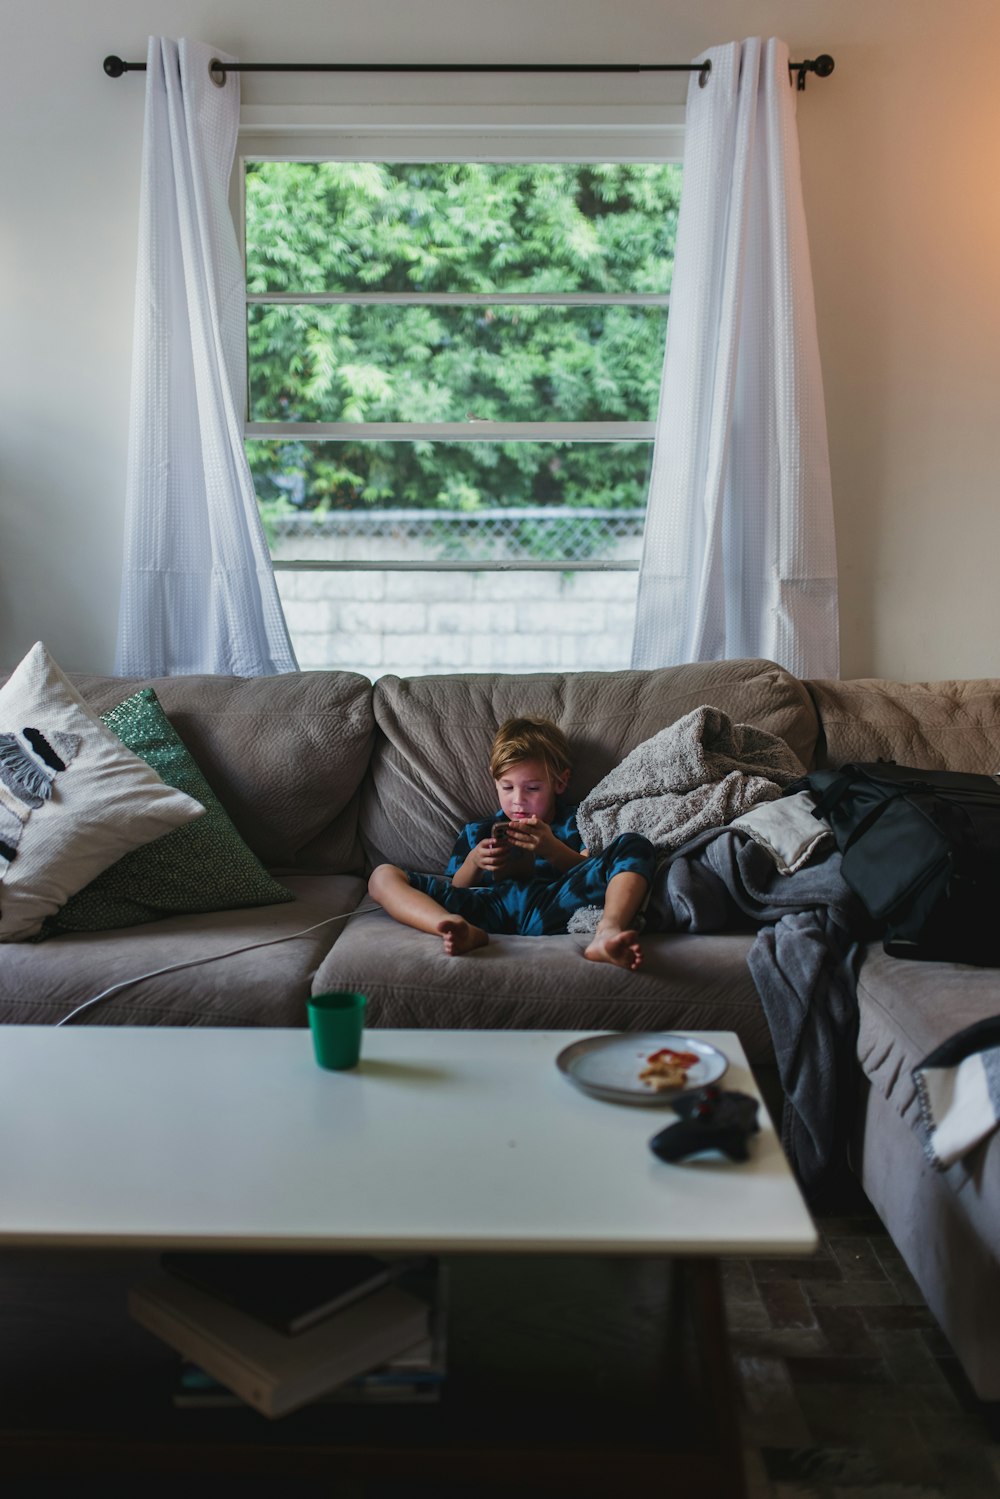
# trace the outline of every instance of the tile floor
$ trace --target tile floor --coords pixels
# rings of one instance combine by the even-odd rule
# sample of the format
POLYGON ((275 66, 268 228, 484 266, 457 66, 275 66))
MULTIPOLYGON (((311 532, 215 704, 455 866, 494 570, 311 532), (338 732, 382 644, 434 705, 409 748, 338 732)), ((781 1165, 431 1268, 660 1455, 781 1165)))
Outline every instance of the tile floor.
POLYGON ((978 1402, 889 1236, 864 1198, 840 1216, 816 1215, 822 1243, 817 1255, 804 1260, 730 1259, 724 1265, 727 1312, 741 1399, 749 1499, 954 1499, 1000 1499, 1000 1409, 978 1402))

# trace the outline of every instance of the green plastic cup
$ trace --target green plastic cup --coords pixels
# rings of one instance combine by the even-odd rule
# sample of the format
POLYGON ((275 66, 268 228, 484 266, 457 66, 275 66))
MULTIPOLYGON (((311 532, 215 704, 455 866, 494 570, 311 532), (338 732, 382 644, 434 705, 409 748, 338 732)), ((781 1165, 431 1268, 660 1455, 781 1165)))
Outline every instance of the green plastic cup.
POLYGON ((360 1056, 367 996, 356 992, 332 991, 311 996, 308 1002, 308 1015, 316 1062, 323 1068, 331 1070, 346 1070, 357 1066, 360 1056))

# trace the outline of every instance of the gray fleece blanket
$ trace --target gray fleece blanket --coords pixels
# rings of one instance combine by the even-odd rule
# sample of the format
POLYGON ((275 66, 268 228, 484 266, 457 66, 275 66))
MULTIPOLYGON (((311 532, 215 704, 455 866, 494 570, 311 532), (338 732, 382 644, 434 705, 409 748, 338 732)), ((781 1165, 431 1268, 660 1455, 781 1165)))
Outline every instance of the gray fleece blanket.
POLYGON ((620 833, 628 831, 645 834, 657 849, 674 849, 702 830, 722 827, 761 802, 780 797, 782 790, 806 772, 787 744, 777 736, 746 724, 735 724, 721 709, 703 705, 640 744, 579 803, 576 820, 585 845, 591 853, 601 852, 620 833))
POLYGON ((857 1024, 856 977, 870 921, 840 873, 841 855, 835 848, 789 875, 781 874, 768 851, 739 830, 708 830, 668 856, 659 867, 647 910, 648 930, 702 933, 748 926, 758 928, 747 962, 767 1019, 785 1099, 781 1140, 805 1193, 814 1200, 843 1164, 855 1077, 857 1024))

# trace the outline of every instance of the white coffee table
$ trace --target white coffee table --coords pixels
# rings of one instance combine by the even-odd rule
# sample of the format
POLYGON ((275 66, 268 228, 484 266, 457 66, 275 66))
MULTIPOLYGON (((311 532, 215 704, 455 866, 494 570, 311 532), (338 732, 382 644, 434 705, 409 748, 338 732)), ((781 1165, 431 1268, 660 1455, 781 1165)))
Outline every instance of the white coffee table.
MULTIPOLYGON (((0 1330, 0 1369, 20 1391, 66 1367, 61 1386, 16 1420, 0 1414, 0 1463, 11 1473, 199 1471, 211 1452, 214 1472, 256 1477, 310 1472, 499 1482, 503 1492, 558 1494, 614 1491, 669 1481, 702 1499, 734 1499, 743 1492, 739 1435, 720 1287, 719 1258, 735 1254, 800 1255, 815 1249, 816 1233, 765 1111, 746 1164, 713 1155, 667 1165, 649 1152, 647 1140, 673 1117, 669 1110, 602 1103, 576 1090, 556 1068, 555 1057, 578 1033, 371 1030, 357 1071, 331 1074, 316 1067, 307 1030, 108 1027, 0 1027, 0 1271, 11 1278, 5 1304, 18 1308, 11 1330, 0 1330), (164 1249, 428 1250, 448 1257, 455 1317, 449 1319, 449 1377, 440 1407, 381 1409, 315 1407, 287 1417, 278 1433, 253 1412, 174 1412, 168 1403, 169 1353, 124 1314, 129 1267, 164 1249)), ((697 1032, 731 1061, 723 1086, 757 1094, 742 1048, 731 1033, 697 1032)))
MULTIPOLYGON (((667 1165, 652 1155, 646 1143, 672 1117, 668 1110, 610 1104, 579 1093, 556 1069, 555 1056, 577 1033, 534 1031, 370 1030, 357 1071, 328 1073, 314 1064, 308 1030, 280 1029, 7 1026, 0 1033, 0 1243, 74 1246, 411 1250, 682 1254, 802 1254, 816 1247, 815 1230, 763 1107, 750 1162, 736 1164, 717 1156, 667 1165)), ((697 1032, 731 1060, 724 1086, 757 1093, 741 1046, 732 1033, 697 1032)))

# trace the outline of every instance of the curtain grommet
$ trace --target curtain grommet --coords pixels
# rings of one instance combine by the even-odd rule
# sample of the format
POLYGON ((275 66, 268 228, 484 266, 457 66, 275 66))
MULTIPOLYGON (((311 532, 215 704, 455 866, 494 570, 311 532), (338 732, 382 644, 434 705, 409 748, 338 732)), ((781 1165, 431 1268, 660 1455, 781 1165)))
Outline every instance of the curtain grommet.
POLYGON ((212 58, 208 66, 209 76, 213 84, 220 88, 225 87, 227 80, 227 75, 225 67, 218 58, 212 58))
POLYGON ((712 67, 711 59, 704 61, 699 72, 699 87, 702 88, 706 87, 712 67))

